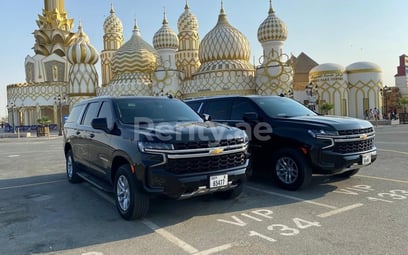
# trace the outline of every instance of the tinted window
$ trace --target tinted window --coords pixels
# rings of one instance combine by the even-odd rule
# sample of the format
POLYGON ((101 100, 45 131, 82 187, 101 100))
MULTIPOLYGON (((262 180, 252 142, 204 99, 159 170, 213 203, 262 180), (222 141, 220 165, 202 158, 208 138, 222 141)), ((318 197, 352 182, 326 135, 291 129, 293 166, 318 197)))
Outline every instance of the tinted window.
POLYGON ((271 117, 286 117, 303 116, 308 115, 313 116, 317 114, 306 107, 302 104, 292 99, 284 97, 254 97, 253 100, 265 113, 271 117))
POLYGON ((140 99, 142 98, 132 99, 127 98, 125 99, 119 99, 115 100, 116 110, 119 118, 123 123, 132 124, 139 121, 158 122, 190 121, 202 121, 199 115, 186 104, 180 100, 172 99, 140 99))
POLYGON ((94 102, 89 104, 86 111, 85 116, 82 122, 82 125, 89 126, 91 126, 91 123, 92 119, 96 118, 98 113, 99 106, 99 102, 94 102))
POLYGON ((194 111, 198 112, 200 105, 201 107, 201 102, 199 101, 194 101, 192 102, 187 102, 187 103, 194 111))
POLYGON ((107 120, 107 124, 108 128, 112 129, 113 127, 112 109, 111 104, 111 103, 106 101, 104 102, 103 102, 98 115, 98 118, 106 118, 107 120))
POLYGON ((205 113, 210 115, 212 119, 217 120, 228 120, 229 118, 229 112, 231 107, 232 101, 222 100, 210 100, 212 101, 207 101, 205 110, 204 114, 205 113))
POLYGON ((73 107, 71 111, 67 120, 66 119, 66 123, 73 122, 77 122, 83 109, 84 105, 77 105, 73 107))
POLYGON ((247 112, 257 112, 257 111, 253 104, 250 102, 246 100, 236 100, 238 101, 234 101, 232 106, 231 113, 231 120, 242 120, 243 115, 247 112))

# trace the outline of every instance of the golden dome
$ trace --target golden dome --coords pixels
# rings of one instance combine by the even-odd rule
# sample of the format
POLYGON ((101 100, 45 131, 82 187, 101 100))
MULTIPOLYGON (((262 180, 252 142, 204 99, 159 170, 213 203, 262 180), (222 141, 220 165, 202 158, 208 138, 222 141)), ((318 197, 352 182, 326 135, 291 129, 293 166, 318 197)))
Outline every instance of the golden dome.
POLYGON ((115 12, 113 8, 113 5, 111 5, 110 15, 106 18, 103 25, 104 29, 104 33, 122 33, 123 31, 123 25, 121 21, 115 14, 115 12))
POLYGON ((153 38, 153 45, 155 49, 166 49, 168 48, 173 49, 177 49, 179 46, 179 42, 177 34, 168 26, 168 24, 165 14, 162 22, 163 26, 156 32, 153 38))
POLYGON ((185 8, 185 10, 179 18, 177 24, 178 30, 179 32, 188 31, 198 31, 198 23, 197 19, 195 15, 191 13, 189 7, 188 3, 187 1, 184 10, 185 8))
POLYGON ((248 61, 250 58, 250 47, 248 39, 239 31, 231 25, 229 23, 226 17, 223 7, 222 7, 220 12, 216 26, 208 33, 204 37, 200 44, 199 51, 199 58, 201 63, 217 60, 243 60, 248 61))
POLYGON ((69 47, 67 51, 67 57, 68 61, 72 64, 81 64, 79 63, 89 64, 93 65, 97 63, 99 56, 97 50, 89 43, 89 39, 83 31, 81 26, 79 26, 78 37, 75 43, 70 46, 69 47))
POLYGON ((269 41, 285 41, 287 38, 288 32, 286 24, 280 19, 276 16, 274 10, 273 11, 271 0, 270 2, 270 8, 268 14, 269 14, 267 18, 263 21, 261 25, 259 26, 257 35, 258 37, 258 41, 261 43, 269 41))
POLYGON ((156 67, 157 63, 156 58, 157 54, 155 49, 145 41, 143 39, 137 26, 135 25, 131 39, 124 44, 115 54, 112 59, 112 70, 114 74, 129 73, 135 73, 139 72, 146 73, 150 73, 154 71, 156 67))

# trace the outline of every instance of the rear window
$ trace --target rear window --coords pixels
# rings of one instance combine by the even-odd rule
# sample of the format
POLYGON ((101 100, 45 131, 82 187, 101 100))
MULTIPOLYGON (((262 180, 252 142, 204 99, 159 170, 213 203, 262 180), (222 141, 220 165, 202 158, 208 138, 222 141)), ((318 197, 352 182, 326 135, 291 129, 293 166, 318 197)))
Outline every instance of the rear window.
POLYGON ((84 107, 83 103, 82 105, 77 105, 73 107, 71 111, 67 120, 66 119, 66 123, 72 123, 77 122, 84 107))

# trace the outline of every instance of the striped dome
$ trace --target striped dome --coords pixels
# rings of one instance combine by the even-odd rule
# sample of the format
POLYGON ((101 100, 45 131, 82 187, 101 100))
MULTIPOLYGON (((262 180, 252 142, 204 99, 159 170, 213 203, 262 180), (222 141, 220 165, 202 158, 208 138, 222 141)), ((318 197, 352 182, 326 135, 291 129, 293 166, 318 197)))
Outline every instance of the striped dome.
POLYGON ((150 73, 154 71, 157 65, 156 60, 157 53, 155 49, 145 41, 142 38, 139 30, 136 24, 131 39, 124 44, 115 54, 112 59, 112 70, 114 74, 131 73, 135 73, 139 72, 146 73, 150 73))
POLYGON ((82 32, 82 28, 80 25, 78 34, 79 32, 78 38, 75 43, 68 47, 67 56, 68 61, 72 64, 79 64, 81 63, 95 65, 99 59, 99 56, 97 50, 90 44, 87 36, 82 32))
POLYGON ((122 33, 123 31, 123 25, 119 18, 115 15, 115 12, 113 8, 113 5, 111 5, 110 15, 106 18, 103 25, 104 29, 104 33, 122 33))
POLYGON ((186 10, 181 14, 181 15, 178 20, 177 24, 178 30, 179 32, 188 31, 198 31, 198 22, 196 16, 190 12, 190 9, 188 4, 187 2, 184 9, 186 10))
POLYGON ((231 25, 229 23, 227 19, 223 7, 221 9, 216 26, 208 33, 204 37, 200 44, 199 51, 199 58, 201 63, 217 60, 243 60, 248 61, 250 58, 250 47, 248 39, 239 31, 231 25))
POLYGON ((257 32, 258 40, 261 43, 269 41, 285 41, 287 38, 288 32, 286 24, 280 19, 276 16, 274 11, 272 7, 272 3, 270 3, 270 8, 268 14, 269 14, 267 18, 262 22, 258 29, 258 34, 257 32))
POLYGON ((166 49, 170 48, 171 49, 177 49, 179 45, 179 42, 177 34, 168 26, 168 22, 167 21, 166 16, 164 16, 163 21, 163 25, 155 34, 153 38, 153 45, 155 49, 166 49))

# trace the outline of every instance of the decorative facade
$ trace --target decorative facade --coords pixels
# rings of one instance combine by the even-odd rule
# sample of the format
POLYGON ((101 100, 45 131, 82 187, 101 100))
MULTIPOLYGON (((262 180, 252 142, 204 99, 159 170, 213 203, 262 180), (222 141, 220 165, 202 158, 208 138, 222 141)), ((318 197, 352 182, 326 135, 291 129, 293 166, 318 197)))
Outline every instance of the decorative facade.
POLYGON ((103 24, 103 48, 99 54, 95 49, 79 24, 77 32, 71 32, 74 20, 68 18, 64 8, 64 0, 44 0, 44 9, 37 22, 39 29, 34 32, 35 42, 34 48, 35 56, 27 56, 25 61, 26 83, 12 84, 7 87, 7 95, 9 107, 9 116, 15 117, 16 125, 35 125, 37 117, 48 116, 56 123, 69 113, 69 108, 80 100, 94 96, 149 95, 154 96, 171 95, 182 99, 206 96, 234 94, 249 94, 289 96, 301 102, 328 102, 334 104, 333 114, 353 116, 363 118, 363 112, 366 107, 380 107, 379 92, 382 87, 381 69, 373 63, 353 64, 346 68, 333 64, 325 64, 319 65, 302 52, 298 57, 290 56, 284 52, 283 47, 288 35, 288 29, 285 23, 277 17, 270 0, 268 12, 265 19, 258 27, 258 40, 263 49, 263 54, 257 65, 250 63, 251 47, 246 36, 229 22, 222 2, 216 25, 201 40, 198 31, 199 21, 191 11, 188 0, 177 22, 177 32, 170 27, 165 12, 162 20, 162 24, 152 39, 153 45, 149 44, 142 36, 141 30, 135 20, 131 38, 125 41, 123 34, 123 26, 112 5, 108 15, 103 24), (60 115, 55 98, 60 95, 66 97, 66 102, 60 115), (99 78, 95 66, 100 61, 101 69, 101 78, 99 78), (315 94, 306 89, 310 84, 314 84, 315 94))

